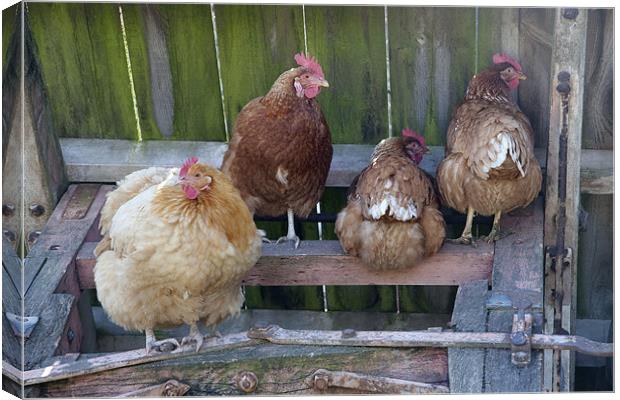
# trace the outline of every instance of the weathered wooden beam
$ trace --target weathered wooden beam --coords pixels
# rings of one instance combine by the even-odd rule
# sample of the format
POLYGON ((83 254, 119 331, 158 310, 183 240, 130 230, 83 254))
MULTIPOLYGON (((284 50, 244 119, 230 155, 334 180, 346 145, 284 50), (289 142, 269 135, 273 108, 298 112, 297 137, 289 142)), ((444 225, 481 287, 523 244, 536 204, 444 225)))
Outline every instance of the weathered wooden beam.
MULTIPOLYGON (((539 197, 525 209, 515 210, 501 219, 501 229, 513 233, 495 243, 495 255, 493 263, 492 289, 491 294, 502 294, 510 298, 513 306, 541 305, 543 298, 543 199, 539 197)), ((520 368, 511 363, 511 350, 486 349, 484 392, 540 392, 542 388, 542 351, 533 351, 530 364, 524 368, 520 368)), ((502 309, 492 309, 488 311, 487 330, 495 332, 511 332, 514 308, 502 309)), ((540 332, 540 313, 533 313, 535 317, 534 332, 540 332)))
MULTIPOLYGON (((486 304, 489 282, 485 280, 480 281, 473 281, 459 286, 454 305, 454 310, 452 315, 451 326, 456 332, 486 332, 486 304)), ((467 349, 449 348, 448 353, 449 378, 451 393, 479 393, 483 391, 485 349, 467 349)))
MULTIPOLYGON (((399 271, 384 271, 376 272, 365 267, 357 258, 344 254, 338 241, 308 241, 302 241, 298 249, 294 250, 286 245, 263 244, 263 254, 254 268, 249 271, 243 281, 245 286, 267 286, 342 285, 346 286, 357 285, 436 285, 456 286, 472 280, 489 279, 493 257, 492 246, 482 243, 476 248, 446 243, 438 253, 424 260, 413 268, 399 271)), ((81 289, 95 288, 93 268, 96 262, 93 252, 96 243, 85 243, 78 254, 76 262, 81 289)))
MULTIPOLYGON (((546 279, 545 284, 545 333, 575 332, 575 327, 579 222, 580 186, 580 171, 576 166, 581 165, 581 152, 586 42, 588 13, 586 9, 557 8, 556 12, 551 74, 549 141, 548 148, 545 221, 544 229, 545 245, 550 251, 545 268, 546 279), (564 254, 566 248, 569 253, 564 254)), ((574 389, 574 354, 547 351, 545 355, 545 390, 570 391, 574 389)))
POLYGON ((4 95, 3 104, 11 106, 3 109, 3 123, 6 119, 8 126, 5 135, 8 141, 3 171, 3 205, 12 205, 15 211, 3 217, 3 229, 13 232, 18 244, 21 240, 28 248, 42 229, 67 186, 67 180, 61 149, 52 122, 51 110, 49 106, 36 52, 36 46, 33 41, 25 12, 25 28, 12 38, 16 43, 11 45, 10 59, 3 81, 4 95))
POLYGON ((35 368, 39 362, 53 355, 79 351, 81 341, 81 324, 77 304, 81 293, 75 268, 75 257, 82 243, 91 229, 105 200, 105 196, 111 186, 90 185, 71 185, 59 203, 25 260, 23 292, 25 308, 24 312, 28 316, 38 316, 40 319, 31 336, 25 343, 25 368, 35 368))
MULTIPOLYGON (((128 174, 136 170, 153 166, 170 167, 177 167, 189 156, 195 155, 208 164, 219 167, 227 147, 226 143, 216 142, 174 141, 149 141, 139 142, 124 140, 86 139, 64 138, 60 140, 70 182, 116 182, 128 174)), ((367 166, 374 147, 370 145, 342 144, 334 146, 334 155, 326 184, 331 187, 348 187, 354 177, 367 166)), ((581 167, 583 189, 595 193, 613 193, 613 150, 583 150, 584 155, 581 167)), ((445 149, 441 146, 430 146, 432 152, 424 157, 420 167, 434 176, 438 164, 443 158, 445 149)), ((542 167, 546 165, 546 150, 538 147, 534 152, 542 167)))

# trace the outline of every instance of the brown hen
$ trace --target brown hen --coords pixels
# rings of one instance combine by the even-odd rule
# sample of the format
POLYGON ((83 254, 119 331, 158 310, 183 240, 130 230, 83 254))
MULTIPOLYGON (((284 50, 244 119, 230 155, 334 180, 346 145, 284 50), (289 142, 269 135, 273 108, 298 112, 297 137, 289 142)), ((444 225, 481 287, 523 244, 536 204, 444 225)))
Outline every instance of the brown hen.
POLYGON ((431 177, 417 167, 427 149, 423 138, 414 132, 405 129, 402 137, 385 139, 376 146, 370 164, 354 180, 349 190, 347 206, 339 213, 336 223, 336 232, 343 248, 348 254, 359 257, 368 268, 380 270, 409 268, 413 266, 424 257, 436 253, 441 246, 445 237, 445 224, 439 208, 431 177))
POLYGON ((331 135, 325 118, 315 98, 323 87, 329 86, 318 63, 312 58, 307 58, 301 53, 294 56, 299 66, 281 74, 266 95, 250 101, 241 111, 236 121, 232 138, 222 164, 222 171, 229 175, 251 212, 263 216, 277 216, 287 213, 288 221, 288 232, 286 237, 279 238, 278 242, 285 239, 293 242, 296 248, 300 243, 294 229, 294 215, 305 218, 317 203, 323 192, 332 157, 331 135))
POLYGON ((437 180, 443 203, 467 215, 466 227, 457 242, 467 244, 472 243, 471 229, 474 213, 494 216, 493 228, 485 240, 492 242, 500 237, 499 226, 501 214, 530 204, 540 191, 542 178, 540 166, 534 155, 533 132, 528 119, 511 99, 510 92, 518 87, 520 80, 526 79, 520 64, 509 56, 497 53, 493 58, 493 65, 473 77, 468 86, 464 100, 456 110, 448 128, 446 151, 446 158, 438 165, 437 180))

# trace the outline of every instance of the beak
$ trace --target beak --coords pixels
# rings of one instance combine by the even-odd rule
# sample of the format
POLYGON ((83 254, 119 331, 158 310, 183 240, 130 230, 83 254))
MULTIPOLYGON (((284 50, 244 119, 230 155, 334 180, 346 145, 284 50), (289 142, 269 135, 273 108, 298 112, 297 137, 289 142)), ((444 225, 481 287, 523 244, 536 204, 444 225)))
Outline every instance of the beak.
POLYGON ((527 77, 524 73, 520 72, 518 72, 518 79, 521 80, 526 80, 527 78, 527 77))
POLYGON ((431 149, 427 147, 426 146, 424 154, 429 154, 431 153, 431 149))
POLYGON ((326 88, 330 86, 328 82, 324 79, 319 77, 311 77, 309 80, 311 85, 315 85, 321 87, 326 87, 326 88))

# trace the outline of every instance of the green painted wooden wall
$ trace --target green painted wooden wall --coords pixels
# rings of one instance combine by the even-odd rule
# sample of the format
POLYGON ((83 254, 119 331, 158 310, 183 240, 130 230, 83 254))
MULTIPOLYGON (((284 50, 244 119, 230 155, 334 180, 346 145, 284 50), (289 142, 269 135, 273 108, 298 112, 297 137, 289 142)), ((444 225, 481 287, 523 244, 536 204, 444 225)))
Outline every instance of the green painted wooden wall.
MULTIPOLYGON (((499 37, 501 9, 399 7, 370 6, 230 5, 188 4, 184 5, 28 3, 27 16, 52 107, 55 127, 61 136, 159 140, 228 140, 240 109, 250 100, 265 93, 280 73, 294 66, 293 54, 306 49, 320 61, 330 86, 318 98, 332 132, 334 143, 376 143, 408 126, 422 132, 431 144, 443 144, 451 112, 462 96, 469 78, 490 61, 491 54, 501 49, 499 37)), ((451 310, 455 289, 447 287, 415 287, 365 286, 365 287, 326 287, 328 309, 395 311, 397 289, 402 312, 447 312, 451 310)), ((277 287, 273 288, 246 288, 247 305, 251 307, 323 309, 322 287, 277 287)), ((321 202, 322 212, 336 213, 345 205, 344 189, 328 188, 321 202)), ((283 235, 286 229, 285 222, 260 222, 270 238, 283 235)), ((317 224, 303 223, 299 227, 304 239, 318 239, 317 224)), ((323 239, 335 239, 333 223, 323 225, 323 239)))

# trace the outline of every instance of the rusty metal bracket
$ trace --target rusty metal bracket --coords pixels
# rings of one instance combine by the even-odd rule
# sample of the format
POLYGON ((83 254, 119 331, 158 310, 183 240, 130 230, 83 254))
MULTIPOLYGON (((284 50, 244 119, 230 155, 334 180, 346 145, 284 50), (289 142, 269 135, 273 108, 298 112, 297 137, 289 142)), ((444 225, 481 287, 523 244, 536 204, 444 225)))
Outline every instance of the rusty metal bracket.
POLYGON ((344 371, 332 371, 324 369, 319 369, 306 379, 306 384, 321 392, 325 391, 329 388, 343 388, 370 393, 387 394, 416 394, 439 393, 449 393, 449 388, 442 385, 432 384, 386 377, 380 377, 344 371))
POLYGON ((521 310, 513 315, 513 321, 512 332, 510 336, 511 342, 511 348, 512 352, 511 356, 511 360, 513 364, 519 367, 525 367, 530 364, 531 358, 532 316, 532 314, 524 312, 521 310))

